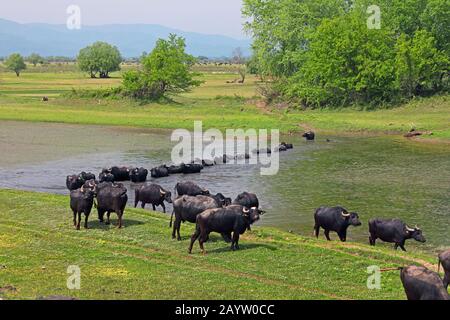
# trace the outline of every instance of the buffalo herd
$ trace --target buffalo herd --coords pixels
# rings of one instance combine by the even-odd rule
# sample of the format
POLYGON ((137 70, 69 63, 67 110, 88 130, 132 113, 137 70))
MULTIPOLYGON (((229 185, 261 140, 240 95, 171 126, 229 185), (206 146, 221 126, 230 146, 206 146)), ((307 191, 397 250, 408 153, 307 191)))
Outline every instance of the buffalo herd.
MULTIPOLYGON (((174 193, 155 183, 144 184, 135 189, 134 208, 141 202, 141 208, 150 203, 154 211, 159 205, 166 212, 165 202, 173 204, 173 209, 170 221, 173 239, 181 240, 180 227, 185 221, 196 224, 195 230, 191 237, 188 252, 191 253, 194 243, 198 240, 201 251, 205 253, 204 243, 208 241, 211 232, 219 233, 225 241, 231 243, 231 250, 239 250, 239 237, 266 213, 261 209, 259 199, 254 193, 243 192, 233 200, 220 193, 212 194, 209 190, 189 181, 182 181, 175 184, 174 193)), ((77 175, 69 175, 66 179, 66 185, 70 192, 70 205, 73 215, 73 223, 76 229, 80 230, 81 218, 84 213, 84 228, 88 229, 88 219, 93 207, 97 209, 99 222, 103 222, 106 213, 106 224, 110 224, 110 214, 114 212, 118 218, 118 228, 123 227, 123 215, 128 200, 127 189, 121 182, 130 181, 137 183, 145 182, 149 173, 154 178, 159 178, 174 174, 188 174, 201 172, 205 167, 217 164, 217 160, 210 162, 204 160, 200 163, 196 163, 155 167, 149 171, 143 168, 113 167, 101 171, 98 181, 93 173, 82 172, 77 175)), ((439 255, 439 268, 442 264, 445 273, 444 280, 440 278, 439 274, 423 267, 412 266, 401 268, 401 279, 408 299, 450 299, 447 290, 450 280, 450 249, 439 255)), ((399 247, 405 252, 405 240, 412 239, 421 242, 426 242, 421 230, 416 226, 412 228, 399 219, 372 219, 368 221, 369 229, 369 244, 374 246, 377 239, 394 244, 395 250, 399 247)), ((314 211, 314 234, 317 238, 322 227, 326 239, 330 241, 330 231, 336 232, 341 242, 347 241, 347 231, 349 226, 362 226, 359 215, 340 206, 334 207, 321 207, 314 211)), ((284 151, 293 147, 283 142, 276 151, 284 151)), ((303 136, 308 140, 314 140, 314 133, 310 132, 303 136)), ((221 163, 226 163, 229 157, 223 155, 221 163)), ((264 152, 257 149, 257 153, 264 152)))

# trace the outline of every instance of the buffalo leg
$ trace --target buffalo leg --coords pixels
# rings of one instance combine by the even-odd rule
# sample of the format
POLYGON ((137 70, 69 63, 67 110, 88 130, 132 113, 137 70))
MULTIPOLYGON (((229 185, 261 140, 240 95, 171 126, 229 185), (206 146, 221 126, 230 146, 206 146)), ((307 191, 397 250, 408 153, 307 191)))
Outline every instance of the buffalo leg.
POLYGON ((369 237, 369 241, 370 245, 375 246, 376 242, 376 238, 375 236, 371 234, 369 237))
POLYGON ((77 230, 80 230, 81 216, 81 212, 78 212, 77 217, 78 215, 77 228, 76 226, 77 230))
POLYGON ((181 223, 182 222, 181 219, 179 219, 176 226, 177 238, 178 241, 181 241, 181 237, 180 233, 181 223))
POLYGON ((107 220, 105 224, 108 225, 110 224, 110 216, 111 212, 109 210, 107 213, 107 220))
POLYGON ((141 203, 141 208, 144 209, 145 209, 145 203, 143 200, 141 203))
POLYGON ((74 210, 73 215, 73 224, 75 228, 77 224, 76 221, 76 213, 74 210))
POLYGON ((238 250, 239 248, 238 242, 239 240, 239 233, 237 232, 233 232, 233 236, 232 241, 231 248, 234 252, 234 250, 238 250))
POLYGON ((88 222, 89 214, 87 213, 85 213, 85 221, 84 228, 87 229, 88 229, 88 222))
POLYGON ((201 228, 197 227, 194 233, 191 237, 191 240, 188 252, 189 252, 190 255, 192 252, 193 245, 198 238, 199 238, 200 234, 200 229, 201 228))
POLYGON ((122 228, 122 221, 123 211, 121 211, 118 215, 118 227, 119 229, 122 228))
POLYGON ((317 239, 319 236, 320 227, 319 225, 315 225, 314 228, 314 233, 317 239))
POLYGON ((166 213, 166 208, 164 204, 165 203, 161 203, 161 205, 163 209, 163 213, 166 213))
POLYGON ((450 272, 446 271, 445 274, 443 281, 444 285, 444 286, 447 290, 450 282, 450 272))
POLYGON ((232 241, 231 237, 231 233, 223 233, 221 234, 223 238, 226 243, 230 243, 232 241))
POLYGON ((175 220, 173 224, 172 239, 175 239, 176 237, 176 233, 177 227, 176 229, 177 223, 177 221, 178 219, 176 215, 175 220))
POLYGON ((156 211, 156 208, 154 204, 152 204, 152 207, 153 211, 156 211))
POLYGON ((98 209, 98 218, 100 222, 103 222, 104 220, 104 213, 106 213, 102 210, 98 209))
POLYGON ((399 244, 399 245, 403 252, 404 250, 406 252, 407 251, 404 246, 405 243, 403 242, 399 244))
POLYGON ((344 231, 340 233, 339 236, 339 237, 342 242, 346 242, 346 231, 344 231))
POLYGON ((204 248, 204 242, 206 242, 209 237, 209 234, 202 232, 199 238, 199 245, 202 252, 202 254, 206 254, 206 252, 204 248))
POLYGON ((396 251, 398 248, 399 244, 397 243, 395 243, 394 248, 396 251))
POLYGON ((329 230, 325 230, 324 232, 325 236, 328 241, 332 241, 331 240, 329 236, 330 231, 329 230))

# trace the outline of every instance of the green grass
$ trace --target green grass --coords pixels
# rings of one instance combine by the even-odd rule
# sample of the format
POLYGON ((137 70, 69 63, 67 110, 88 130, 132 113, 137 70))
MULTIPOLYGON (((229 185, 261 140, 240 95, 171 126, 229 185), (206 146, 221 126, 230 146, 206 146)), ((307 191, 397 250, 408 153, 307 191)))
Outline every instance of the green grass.
POLYGON ((188 238, 194 229, 191 224, 182 225, 183 242, 171 240, 168 215, 159 213, 127 208, 124 217, 125 228, 121 230, 99 224, 92 213, 89 230, 76 231, 72 228, 67 196, 52 195, 10 190, 0 190, 0 267, 0 287, 13 286, 17 291, 7 291, 0 296, 7 299, 33 299, 40 296, 63 295, 86 299, 354 299, 405 299, 398 272, 382 273, 382 290, 368 290, 366 284, 368 266, 375 265, 386 267, 433 263, 436 259, 421 254, 403 253, 380 247, 370 247, 362 244, 352 243, 327 242, 268 228, 256 227, 241 238, 241 250, 232 252, 219 236, 212 234, 210 242, 205 244, 208 254, 204 256, 200 254, 197 242, 192 255, 187 254, 188 238), (81 290, 70 290, 66 289, 67 268, 70 264, 81 267, 81 290))
POLYGON ((188 93, 173 97, 173 103, 152 103, 144 104, 129 100, 74 98, 64 95, 73 89, 84 90, 114 87, 120 85, 120 73, 114 73, 110 79, 90 79, 87 75, 71 70, 63 72, 25 72, 18 78, 12 73, 0 72, 0 120, 42 121, 53 122, 159 128, 183 128, 192 129, 194 120, 202 120, 205 128, 276 128, 284 132, 292 132, 310 128, 320 132, 331 132, 336 134, 366 132, 404 134, 412 128, 433 131, 433 136, 424 137, 450 140, 450 106, 449 95, 419 99, 398 107, 374 111, 362 111, 351 108, 345 108, 338 110, 314 110, 300 111, 280 109, 275 106, 265 106, 258 102, 259 97, 257 92, 258 80, 250 75, 244 84, 227 84, 226 81, 236 79, 236 74, 232 72, 202 73, 201 78, 204 84, 188 93), (50 101, 46 103, 41 101, 42 96, 50 96, 50 101))

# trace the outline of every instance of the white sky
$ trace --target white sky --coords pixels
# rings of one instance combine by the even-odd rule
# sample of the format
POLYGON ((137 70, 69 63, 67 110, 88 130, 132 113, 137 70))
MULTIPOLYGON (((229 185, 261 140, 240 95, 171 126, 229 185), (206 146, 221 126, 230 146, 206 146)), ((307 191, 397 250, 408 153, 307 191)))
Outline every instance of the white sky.
POLYGON ((135 23, 158 24, 183 30, 211 34, 219 34, 231 36, 237 38, 245 38, 242 28, 242 19, 241 12, 242 0, 17 0, 9 1, 3 0, 0 9, 0 18, 23 23, 34 22, 57 24, 66 24, 67 15, 66 10, 69 5, 78 5, 81 9, 82 24, 93 25, 116 23, 125 24, 135 23))

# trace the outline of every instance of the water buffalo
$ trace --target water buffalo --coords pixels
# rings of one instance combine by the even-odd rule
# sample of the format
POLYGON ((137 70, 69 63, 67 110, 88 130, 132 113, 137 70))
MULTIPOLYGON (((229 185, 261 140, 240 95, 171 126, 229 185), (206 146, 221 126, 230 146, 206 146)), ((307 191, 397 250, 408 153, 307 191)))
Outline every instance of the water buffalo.
POLYGON ((284 142, 283 142, 279 145, 286 147, 286 149, 293 149, 293 144, 288 143, 284 142))
POLYGON ((308 131, 306 132, 301 136, 304 137, 307 141, 311 141, 315 140, 315 133, 312 131, 308 131))
POLYGON ((178 198, 174 202, 173 207, 173 211, 171 217, 170 223, 170 227, 172 227, 172 221, 174 213, 175 215, 175 221, 173 227, 172 238, 174 239, 177 232, 177 239, 181 240, 180 232, 181 222, 187 221, 192 223, 196 223, 196 216, 202 212, 208 209, 219 208, 227 205, 226 198, 220 193, 214 196, 206 196, 202 195, 192 196, 184 195, 178 198))
POLYGON ((114 176, 114 180, 119 182, 120 181, 129 181, 130 179, 130 169, 126 167, 120 167, 114 166, 111 168, 106 170, 106 172, 110 173, 114 176))
POLYGON ((169 174, 179 174, 183 173, 183 169, 185 165, 186 164, 182 164, 178 165, 172 165, 166 168, 168 169, 169 174))
POLYGON ((131 170, 130 174, 130 178, 133 183, 136 183, 145 182, 147 178, 148 174, 148 170, 144 168, 140 167, 142 168, 135 168, 131 170))
POLYGON ((89 173, 91 172, 87 173, 83 171, 83 172, 80 173, 80 176, 84 181, 95 180, 96 178, 95 174, 89 173))
POLYGON ((151 184, 149 185, 145 185, 135 190, 135 207, 137 207, 139 201, 141 202, 141 206, 144 210, 146 203, 152 204, 153 211, 156 211, 156 206, 162 206, 164 214, 166 210, 164 202, 165 201, 169 203, 172 203, 171 192, 166 190, 159 185, 155 184, 151 184))
POLYGON ((103 223, 105 211, 107 214, 107 220, 106 224, 110 224, 110 213, 115 212, 118 217, 118 228, 122 228, 122 219, 127 201, 128 201, 127 190, 122 184, 118 184, 107 182, 102 182, 97 187, 97 205, 98 217, 101 223, 102 221, 103 223))
POLYGON ((255 207, 259 208, 259 201, 255 193, 244 192, 240 194, 239 194, 233 202, 234 203, 231 204, 244 206, 248 208, 255 207))
POLYGON ((399 246, 403 251, 406 251, 405 246, 405 241, 412 238, 422 243, 426 241, 423 235, 421 230, 417 227, 413 228, 408 227, 405 223, 398 219, 371 219, 369 222, 369 230, 370 234, 369 239, 369 243, 373 246, 375 246, 376 241, 378 238, 383 241, 391 243, 395 243, 394 248, 398 249, 399 246))
POLYGON ((196 222, 196 229, 191 238, 189 249, 189 253, 192 253, 192 248, 194 243, 198 238, 200 247, 203 253, 206 253, 203 245, 209 238, 209 234, 212 232, 216 232, 226 236, 232 239, 231 248, 233 250, 239 249, 239 236, 245 232, 251 224, 259 220, 262 213, 258 208, 254 207, 249 209, 243 206, 237 205, 232 205, 225 208, 209 209, 197 215, 196 222))
POLYGON ((99 175, 99 182, 115 182, 115 177, 111 173, 105 172, 101 172, 99 175))
POLYGON ((215 165, 215 164, 214 160, 203 159, 202 162, 202 166, 206 167, 210 167, 215 165))
POLYGON ((175 187, 175 194, 179 196, 186 195, 192 196, 203 195, 210 195, 210 193, 208 189, 202 188, 196 184, 190 181, 185 181, 181 182, 178 182, 175 187))
POLYGON ((91 212, 93 206, 95 194, 95 184, 94 180, 90 180, 92 181, 86 182, 87 188, 83 185, 80 189, 74 190, 70 192, 70 206, 73 213, 73 223, 77 230, 80 230, 81 216, 82 212, 85 216, 84 228, 88 230, 88 218, 91 212))
POLYGON ((156 178, 160 178, 169 176, 169 172, 167 167, 164 165, 157 167, 151 169, 151 177, 156 178))
POLYGON ((280 145, 274 148, 274 152, 283 152, 287 151, 287 147, 284 145, 280 144, 280 145))
POLYGON ((402 268, 400 276, 408 300, 450 300, 449 296, 438 274, 426 268, 417 266, 407 266, 409 267, 402 268))
POLYGON ((66 186, 70 192, 71 191, 76 190, 80 188, 84 183, 85 182, 80 175, 70 175, 66 177, 66 186))
POLYGON ((336 232, 342 242, 346 242, 347 230, 350 225, 357 226, 362 225, 359 219, 359 215, 355 212, 349 212, 344 208, 339 206, 337 207, 321 207, 316 210, 314 215, 315 223, 314 229, 315 231, 315 235, 318 239, 320 228, 325 229, 324 233, 327 240, 330 241, 329 232, 332 231, 336 232))
POLYGON ((440 270, 440 265, 442 264, 445 274, 443 281, 443 283, 446 289, 447 289, 450 282, 450 250, 447 250, 439 254, 438 259, 439 257, 438 267, 439 265, 439 272, 440 270))
POLYGON ((194 163, 190 164, 187 164, 183 166, 183 174, 190 174, 199 173, 204 169, 203 165, 194 163))

